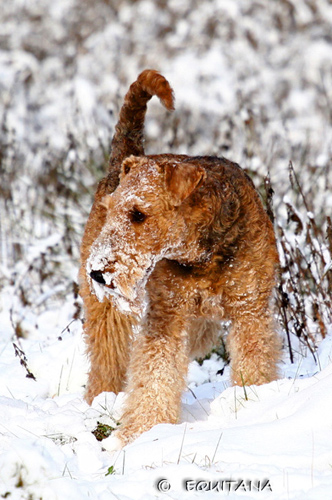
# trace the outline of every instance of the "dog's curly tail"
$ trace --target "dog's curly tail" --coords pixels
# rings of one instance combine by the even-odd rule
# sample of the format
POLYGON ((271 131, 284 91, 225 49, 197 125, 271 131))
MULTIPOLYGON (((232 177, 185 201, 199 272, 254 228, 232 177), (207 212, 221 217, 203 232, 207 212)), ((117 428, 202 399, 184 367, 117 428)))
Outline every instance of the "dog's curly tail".
POLYGON ((147 103, 153 95, 158 96, 160 100, 167 110, 174 110, 174 96, 173 91, 168 82, 161 74, 154 70, 148 69, 140 74, 135 82, 130 87, 125 97, 120 113, 119 119, 115 129, 115 134, 112 141, 111 148, 111 153, 109 161, 110 172, 119 171, 122 161, 127 157, 131 155, 139 156, 144 155, 143 137, 145 116, 147 108, 147 103))

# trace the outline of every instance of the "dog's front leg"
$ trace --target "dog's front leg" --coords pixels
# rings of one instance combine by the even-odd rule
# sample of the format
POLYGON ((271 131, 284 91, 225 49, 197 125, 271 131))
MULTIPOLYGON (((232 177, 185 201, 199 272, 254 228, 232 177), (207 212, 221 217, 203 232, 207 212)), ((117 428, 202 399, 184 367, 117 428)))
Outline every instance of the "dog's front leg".
POLYGON ((121 421, 121 426, 115 435, 124 444, 134 439, 143 432, 160 423, 177 423, 180 412, 181 394, 184 388, 188 365, 187 338, 185 321, 174 311, 168 313, 163 309, 157 308, 157 311, 150 311, 134 343, 130 362, 126 405, 121 421))

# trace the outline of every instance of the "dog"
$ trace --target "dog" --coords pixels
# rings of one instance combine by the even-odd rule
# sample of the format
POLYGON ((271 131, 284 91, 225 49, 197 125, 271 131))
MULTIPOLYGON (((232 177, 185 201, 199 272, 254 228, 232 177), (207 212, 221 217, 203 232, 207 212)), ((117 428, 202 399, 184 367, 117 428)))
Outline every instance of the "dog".
POLYGON ((85 311, 85 340, 91 365, 85 397, 89 404, 102 391, 126 392, 126 400, 120 426, 114 434, 121 447, 158 423, 176 423, 179 418, 188 365, 192 358, 206 354, 218 340, 221 333, 221 321, 228 320, 231 325, 227 338, 227 348, 230 354, 232 383, 240 386, 266 383, 277 379, 280 343, 274 324, 271 302, 279 262, 273 226, 250 179, 240 166, 226 159, 210 156, 194 157, 176 154, 145 155, 143 144, 144 121, 148 102, 155 94, 167 110, 174 110, 174 95, 168 81, 155 70, 144 70, 130 87, 125 97, 111 146, 108 175, 99 183, 81 245, 80 289, 85 311))

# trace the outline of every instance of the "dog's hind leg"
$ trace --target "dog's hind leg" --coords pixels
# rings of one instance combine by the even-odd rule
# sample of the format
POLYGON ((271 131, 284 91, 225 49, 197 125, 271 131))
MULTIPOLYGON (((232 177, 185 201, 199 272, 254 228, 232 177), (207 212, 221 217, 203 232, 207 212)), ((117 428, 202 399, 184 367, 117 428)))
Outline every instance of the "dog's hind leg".
POLYGON ((271 313, 267 305, 265 308, 246 305, 244 310, 238 309, 232 320, 232 327, 227 339, 227 346, 231 360, 231 366, 232 382, 237 385, 250 385, 254 384, 258 385, 272 381, 278 378, 278 371, 277 364, 280 359, 281 351, 280 340, 274 328, 274 321, 271 313))
POLYGON ((210 320, 205 318, 198 318, 193 320, 188 329, 189 337, 189 355, 191 359, 203 357, 210 352, 212 348, 216 346, 218 342, 218 340, 222 335, 222 329, 221 322, 219 321, 210 320))

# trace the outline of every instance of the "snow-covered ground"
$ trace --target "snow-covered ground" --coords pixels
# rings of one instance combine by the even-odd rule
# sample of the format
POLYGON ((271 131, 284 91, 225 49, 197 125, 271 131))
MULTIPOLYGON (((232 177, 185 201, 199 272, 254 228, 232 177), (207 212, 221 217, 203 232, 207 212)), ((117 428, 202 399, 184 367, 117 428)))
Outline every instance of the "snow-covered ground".
POLYGON ((46 316, 44 328, 37 334, 19 343, 26 355, 28 367, 37 380, 26 377, 26 371, 15 354, 10 336, 2 335, 0 358, 0 497, 14 499, 76 500, 101 499, 214 498, 219 495, 235 498, 254 498, 318 500, 331 498, 332 476, 332 391, 332 332, 322 341, 316 354, 318 363, 310 356, 297 358, 292 366, 286 359, 281 365, 283 378, 270 384, 245 389, 229 387, 229 369, 225 368, 223 375, 215 374, 223 365, 213 357, 201 366, 193 361, 188 374, 188 390, 184 393, 182 422, 178 425, 162 424, 144 434, 121 452, 111 453, 107 452, 107 440, 99 442, 92 433, 98 422, 113 426, 119 415, 123 397, 102 393, 89 408, 81 396, 87 368, 79 321, 58 337, 57 317, 55 312, 46 316))
POLYGON ((109 0, 11 0, 0 4, 0 492, 0 499, 51 500, 189 498, 266 498, 282 500, 323 500, 332 498, 332 377, 331 266, 332 238, 326 219, 332 209, 332 6, 329 0, 290 0, 284 1, 208 0, 109 0), (285 343, 280 380, 262 387, 229 388, 229 368, 214 355, 201 366, 193 361, 188 374, 188 390, 184 393, 182 422, 178 425, 159 425, 116 454, 107 452, 107 440, 98 441, 92 432, 99 422, 113 425, 121 412, 123 395, 101 394, 90 407, 82 400, 88 367, 82 337, 82 315, 76 287, 79 244, 96 183, 104 173, 104 161, 123 94, 140 71, 148 67, 159 69, 170 81, 176 94, 176 112, 168 115, 157 102, 150 102, 147 124, 147 152, 174 152, 194 154, 222 154, 246 167, 259 189, 268 170, 273 185, 276 225, 283 268, 283 291, 288 294, 281 325, 288 324, 290 337, 282 330, 285 343), (301 188, 287 177, 291 160, 301 188))

